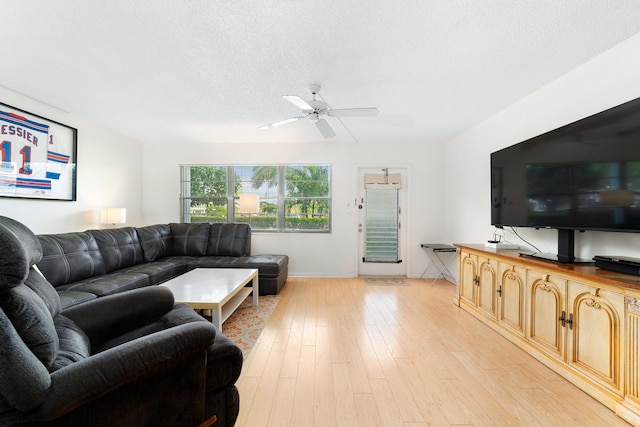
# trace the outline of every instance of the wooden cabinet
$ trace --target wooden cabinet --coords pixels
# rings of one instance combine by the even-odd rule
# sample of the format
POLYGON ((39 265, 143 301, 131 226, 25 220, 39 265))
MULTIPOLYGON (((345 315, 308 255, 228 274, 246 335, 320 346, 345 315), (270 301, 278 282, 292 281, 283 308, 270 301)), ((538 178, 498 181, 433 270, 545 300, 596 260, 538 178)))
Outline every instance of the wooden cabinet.
POLYGON ((567 281, 559 277, 534 271, 527 271, 528 291, 528 317, 526 338, 534 345, 551 356, 564 361, 565 357, 566 340, 565 327, 561 320, 563 311, 566 319, 566 291, 567 281))
POLYGON ((511 264, 499 262, 499 282, 497 291, 498 301, 498 322, 513 332, 519 335, 524 335, 525 293, 525 284, 526 270, 522 267, 511 264))
POLYGON ((458 283, 459 283, 457 290, 458 290, 459 299, 475 306, 476 304, 476 296, 478 256, 465 251, 461 251, 459 257, 459 267, 460 271, 458 283))
POLYGON ((487 319, 501 323, 506 327, 519 334, 524 335, 524 269, 511 264, 500 263, 495 259, 478 254, 461 251, 460 257, 459 296, 462 304, 467 304, 480 313, 487 319))
POLYGON ((496 295, 497 287, 497 261, 486 257, 475 254, 463 253, 461 262, 462 268, 460 294, 460 298, 473 306, 490 318, 495 318, 497 310, 497 299, 496 295))
POLYGON ((468 245, 460 246, 458 301, 460 306, 611 409, 630 423, 640 426, 640 337, 640 278, 599 271, 594 266, 568 267, 558 264, 519 257, 514 251, 494 251, 468 245))
POLYGON ((497 261, 493 259, 485 257, 478 257, 479 267, 477 283, 477 299, 476 303, 479 310, 489 317, 495 318, 497 311, 497 261))
MULTIPOLYGON (((640 420, 640 387, 640 298, 633 296, 626 296, 625 301, 626 317, 624 327, 624 337, 626 345, 626 353, 627 357, 624 371, 625 393, 625 398, 629 405, 637 409, 636 414, 640 420)), ((639 421, 636 425, 640 425, 639 421)))
POLYGON ((567 340, 567 363, 572 367, 588 376, 589 378, 619 395, 623 394, 621 375, 623 348, 623 343, 621 339, 622 322, 624 314, 624 299, 623 295, 615 293, 574 281, 569 281, 566 316, 567 340))
POLYGON ((616 394, 623 395, 620 376, 622 350, 621 329, 624 310, 624 296, 579 282, 530 270, 528 274, 528 292, 530 296, 527 337, 532 344, 552 357, 560 360, 616 394))

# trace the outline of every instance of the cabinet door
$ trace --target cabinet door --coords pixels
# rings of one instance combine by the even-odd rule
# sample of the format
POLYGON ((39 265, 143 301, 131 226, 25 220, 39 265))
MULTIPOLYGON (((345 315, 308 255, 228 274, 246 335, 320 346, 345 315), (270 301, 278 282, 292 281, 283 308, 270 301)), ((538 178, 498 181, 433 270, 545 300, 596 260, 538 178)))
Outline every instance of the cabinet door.
POLYGON ((572 318, 568 333, 568 363, 586 374, 592 379, 622 396, 622 383, 621 374, 623 347, 620 335, 622 327, 621 323, 624 310, 624 296, 577 282, 569 281, 568 286, 568 311, 572 318))
POLYGON ((566 280, 561 278, 535 271, 528 270, 527 282, 529 302, 527 338, 540 349, 552 356, 564 361, 565 357, 566 335, 560 319, 564 310, 566 318, 566 280))
POLYGON ((479 267, 478 276, 478 282, 477 299, 476 303, 479 310, 489 317, 495 319, 497 312, 497 260, 482 257, 478 257, 478 263, 479 267))
POLYGON ((470 304, 475 305, 476 294, 477 256, 465 252, 461 252, 460 259, 461 267, 460 265, 459 294, 460 298, 470 304))
POLYGON ((625 398, 634 402, 636 406, 640 407, 640 295, 635 293, 625 297, 625 310, 626 314, 625 325, 625 334, 624 345, 626 349, 625 354, 626 363, 625 384, 625 398))
POLYGON ((499 263, 500 276, 497 293, 498 295, 498 321, 520 335, 524 335, 524 326, 525 284, 526 270, 520 267, 503 263, 499 263))

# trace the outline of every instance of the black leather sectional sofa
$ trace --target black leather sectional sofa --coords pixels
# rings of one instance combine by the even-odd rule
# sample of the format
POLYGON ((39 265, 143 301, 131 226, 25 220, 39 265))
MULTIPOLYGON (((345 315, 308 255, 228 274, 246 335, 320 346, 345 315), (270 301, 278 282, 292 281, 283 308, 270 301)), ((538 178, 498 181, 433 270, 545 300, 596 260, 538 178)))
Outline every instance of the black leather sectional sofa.
POLYGON ((259 283, 260 295, 277 294, 284 285, 288 274, 288 255, 251 255, 251 227, 245 224, 171 223, 137 227, 128 227, 57 234, 37 235, 42 247, 43 255, 37 266, 59 294, 63 311, 74 306, 100 297, 138 288, 159 284, 171 278, 196 268, 257 268, 259 272, 259 283))
POLYGON ((164 427, 209 425, 232 427, 239 414, 239 395, 235 383, 240 374, 243 361, 241 349, 186 304, 176 304, 170 289, 160 286, 143 286, 184 270, 198 257, 189 255, 193 245, 212 253, 216 251, 207 245, 214 241, 234 251, 247 247, 247 227, 191 225, 151 226, 140 234, 133 228, 37 237, 25 225, 0 215, 0 426, 46 426, 59 427, 82 426, 149 426, 164 427), (57 292, 34 265, 40 265, 60 282, 66 278, 71 293, 91 300, 62 309, 60 297, 68 291, 57 292), (49 259, 43 262, 41 242, 46 242, 49 259), (158 233, 164 237, 153 242, 148 237, 158 233), (151 252, 164 246, 165 253, 151 252), (141 288, 121 292, 136 285, 141 288))

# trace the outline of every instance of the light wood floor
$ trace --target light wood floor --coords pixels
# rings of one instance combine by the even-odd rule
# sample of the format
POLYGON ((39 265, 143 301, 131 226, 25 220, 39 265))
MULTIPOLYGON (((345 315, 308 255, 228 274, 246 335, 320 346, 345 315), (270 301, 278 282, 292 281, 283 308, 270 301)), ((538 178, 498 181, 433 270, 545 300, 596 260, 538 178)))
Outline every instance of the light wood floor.
POLYGON ((479 426, 627 426, 614 413, 469 315, 452 304, 455 286, 441 279, 433 287, 430 280, 407 279, 411 286, 367 286, 358 279, 290 278, 282 291, 278 306, 245 362, 242 374, 237 384, 240 392, 240 413, 236 426, 332 426, 359 427, 479 426))

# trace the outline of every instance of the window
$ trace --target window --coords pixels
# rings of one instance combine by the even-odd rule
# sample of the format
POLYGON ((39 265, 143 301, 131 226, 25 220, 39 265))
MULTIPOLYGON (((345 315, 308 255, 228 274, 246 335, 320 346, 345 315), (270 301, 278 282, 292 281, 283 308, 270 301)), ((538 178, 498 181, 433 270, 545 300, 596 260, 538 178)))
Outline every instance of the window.
POLYGON ((181 217, 183 222, 199 222, 222 223, 226 222, 247 223, 251 225, 253 230, 284 232, 329 232, 331 228, 331 167, 327 165, 258 165, 254 166, 208 165, 182 165, 181 170, 181 217))

